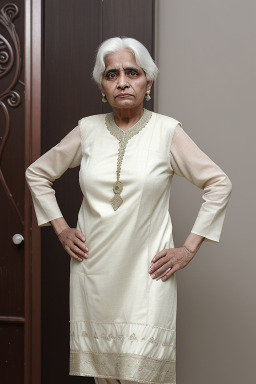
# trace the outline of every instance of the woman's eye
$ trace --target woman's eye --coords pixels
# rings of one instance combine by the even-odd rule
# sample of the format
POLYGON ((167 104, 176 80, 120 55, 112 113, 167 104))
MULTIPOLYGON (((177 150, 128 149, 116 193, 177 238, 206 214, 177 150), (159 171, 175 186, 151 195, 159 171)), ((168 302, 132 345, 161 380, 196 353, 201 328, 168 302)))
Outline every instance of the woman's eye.
POLYGON ((130 71, 129 74, 133 77, 137 76, 137 72, 133 71, 130 71))
POLYGON ((112 72, 108 73, 107 77, 111 79, 115 78, 116 77, 116 73, 113 72, 111 73, 112 72))

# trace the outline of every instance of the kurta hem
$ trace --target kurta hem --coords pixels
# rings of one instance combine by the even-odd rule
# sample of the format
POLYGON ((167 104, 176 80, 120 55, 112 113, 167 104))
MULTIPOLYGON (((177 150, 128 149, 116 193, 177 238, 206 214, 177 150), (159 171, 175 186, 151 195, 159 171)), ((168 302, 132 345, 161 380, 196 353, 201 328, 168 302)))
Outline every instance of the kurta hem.
POLYGON ((71 321, 70 326, 70 372, 75 372, 76 375, 88 373, 94 376, 101 373, 103 377, 111 377, 118 375, 122 378, 130 379, 143 382, 171 383, 170 379, 174 379, 175 375, 175 369, 176 331, 171 329, 146 324, 117 322, 113 323, 104 323, 89 321, 71 321))
POLYGON ((155 359, 144 356, 130 354, 100 353, 81 351, 71 351, 70 356, 70 375, 81 376, 105 377, 130 380, 144 383, 161 384, 176 384, 176 361, 155 359), (102 370, 102 374, 99 374, 99 370, 102 370))
MULTIPOLYGON (((99 374, 95 375, 92 377, 107 378, 114 379, 125 380, 136 381, 128 377, 113 376, 97 375, 99 374)), ((91 377, 93 376, 90 374, 85 374, 75 373, 77 372, 71 373, 70 371, 69 375, 72 376, 78 376, 91 377)), ((136 380, 137 381, 135 382, 147 383, 158 384, 158 383, 150 381, 146 381, 136 380)), ((176 384, 176 382, 174 381, 172 382, 160 383, 163 384, 176 384)))

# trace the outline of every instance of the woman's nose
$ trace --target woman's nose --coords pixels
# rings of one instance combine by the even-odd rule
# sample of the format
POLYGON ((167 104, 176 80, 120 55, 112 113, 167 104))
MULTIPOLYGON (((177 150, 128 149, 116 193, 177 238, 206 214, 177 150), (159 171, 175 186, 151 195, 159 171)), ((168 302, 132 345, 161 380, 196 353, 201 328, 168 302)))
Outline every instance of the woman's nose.
POLYGON ((126 76, 124 72, 121 72, 118 79, 117 86, 121 88, 127 87, 128 86, 128 82, 126 76))

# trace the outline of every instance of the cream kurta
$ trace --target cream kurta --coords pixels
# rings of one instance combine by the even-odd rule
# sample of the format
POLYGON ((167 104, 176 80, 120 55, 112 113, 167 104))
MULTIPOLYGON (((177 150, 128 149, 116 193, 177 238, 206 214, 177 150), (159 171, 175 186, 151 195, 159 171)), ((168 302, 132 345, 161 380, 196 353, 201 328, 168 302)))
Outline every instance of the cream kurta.
POLYGON ((119 143, 117 139, 105 126, 105 114, 82 118, 76 127, 58 144, 32 164, 26 171, 26 177, 30 188, 39 226, 50 225, 50 221, 62 216, 51 183, 69 168, 80 165, 79 182, 84 196, 78 216, 77 228, 84 233, 89 250, 89 258, 80 263, 71 258, 70 287, 70 375, 117 378, 149 383, 176 383, 176 329, 177 287, 175 274, 165 281, 152 279, 148 272, 153 256, 162 249, 174 247, 169 206, 170 189, 174 173, 184 177, 204 191, 202 205, 191 232, 204 236, 206 241, 219 241, 228 202, 232 187, 228 177, 192 140, 184 131, 180 122, 173 118, 153 113, 149 122, 135 135, 128 142, 122 163, 120 178, 123 185, 121 206, 114 212, 111 202, 115 180, 119 143))

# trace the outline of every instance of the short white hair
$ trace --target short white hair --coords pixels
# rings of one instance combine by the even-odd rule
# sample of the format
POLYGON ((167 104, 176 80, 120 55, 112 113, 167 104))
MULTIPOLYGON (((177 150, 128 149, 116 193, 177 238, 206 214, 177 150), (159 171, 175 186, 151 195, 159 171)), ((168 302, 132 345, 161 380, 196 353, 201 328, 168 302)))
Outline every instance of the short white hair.
POLYGON ((144 71, 146 76, 147 80, 155 80, 157 77, 159 71, 156 65, 146 47, 141 43, 137 40, 133 38, 121 37, 115 37, 106 40, 100 45, 97 52, 95 64, 92 75, 99 87, 101 86, 102 78, 103 74, 105 70, 105 64, 104 60, 106 55, 112 54, 124 49, 128 49, 134 54, 136 62, 144 71))

